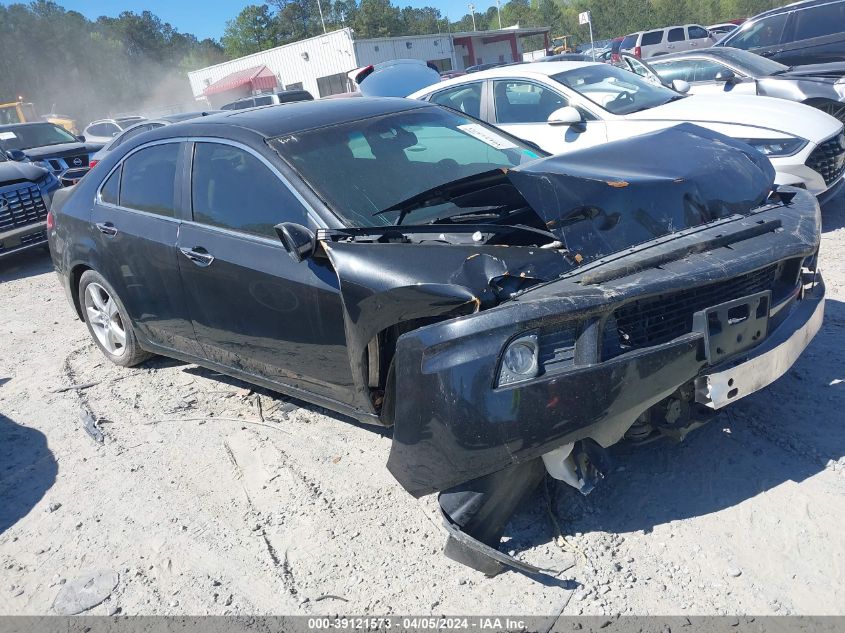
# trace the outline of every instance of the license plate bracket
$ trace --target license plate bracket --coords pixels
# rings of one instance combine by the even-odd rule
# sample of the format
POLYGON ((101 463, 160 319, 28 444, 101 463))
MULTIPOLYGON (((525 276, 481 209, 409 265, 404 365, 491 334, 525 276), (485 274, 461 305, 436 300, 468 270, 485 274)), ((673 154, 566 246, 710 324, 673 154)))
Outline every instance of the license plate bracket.
POLYGON ((768 333, 769 312, 771 307, 771 291, 767 290, 710 307, 695 313, 693 319, 694 330, 703 333, 705 357, 710 365, 715 365, 732 356, 755 346, 764 340, 768 333))

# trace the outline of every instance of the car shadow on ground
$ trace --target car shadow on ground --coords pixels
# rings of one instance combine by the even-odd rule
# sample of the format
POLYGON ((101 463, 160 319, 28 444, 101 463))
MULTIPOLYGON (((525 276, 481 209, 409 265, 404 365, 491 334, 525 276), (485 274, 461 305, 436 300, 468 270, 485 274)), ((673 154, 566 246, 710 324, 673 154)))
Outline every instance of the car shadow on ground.
POLYGON ((25 251, 0 259, 0 283, 4 283, 48 273, 53 270, 52 261, 49 254, 42 248, 38 247, 25 251))
POLYGON ((22 518, 28 514, 55 482, 58 469, 56 460, 48 445, 46 436, 41 432, 19 424, 0 413, 0 535, 22 518))
POLYGON ((830 232, 845 227, 845 187, 834 198, 822 205, 822 222, 823 232, 830 232))
POLYGON ((845 303, 827 299, 824 325, 804 354, 787 374, 766 389, 729 406, 707 425, 690 433, 682 444, 663 439, 639 447, 623 442, 609 449, 613 465, 609 474, 588 497, 550 477, 529 497, 507 527, 503 550, 520 552, 551 542, 559 529, 563 536, 594 532, 624 533, 641 530, 648 534, 657 525, 713 513, 734 506, 789 481, 799 483, 818 474, 845 456, 845 426, 841 422, 841 412, 845 406, 845 370, 836 352, 845 348, 845 303))

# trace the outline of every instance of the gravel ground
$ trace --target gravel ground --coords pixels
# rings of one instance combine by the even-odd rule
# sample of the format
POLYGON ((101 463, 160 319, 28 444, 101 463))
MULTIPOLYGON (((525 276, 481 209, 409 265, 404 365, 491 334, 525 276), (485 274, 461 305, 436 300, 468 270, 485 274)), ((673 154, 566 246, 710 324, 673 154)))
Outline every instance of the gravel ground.
POLYGON ((823 267, 829 294, 824 328, 794 368, 771 388, 741 401, 680 444, 666 442, 613 448, 615 471, 588 498, 552 481, 527 501, 508 527, 506 548, 530 563, 569 568, 558 580, 540 583, 512 571, 491 579, 445 559, 435 498, 413 500, 384 469, 391 441, 388 434, 191 365, 159 358, 131 370, 109 365, 89 340, 85 325, 74 319, 44 253, 36 251, 0 263, 0 614, 49 614, 90 597, 90 614, 544 614, 552 619, 559 614, 845 614, 845 415, 845 195, 824 209, 823 267), (104 441, 98 444, 82 427, 81 408, 98 418, 104 441), (59 387, 96 382, 87 389, 55 392, 59 387))

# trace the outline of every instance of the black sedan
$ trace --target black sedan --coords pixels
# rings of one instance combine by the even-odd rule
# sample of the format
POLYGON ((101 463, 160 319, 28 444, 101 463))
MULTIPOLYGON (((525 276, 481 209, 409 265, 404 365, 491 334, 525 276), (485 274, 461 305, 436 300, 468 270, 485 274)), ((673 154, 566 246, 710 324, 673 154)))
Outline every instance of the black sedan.
POLYGON ((587 493, 606 472, 605 448, 625 437, 682 436, 721 408, 769 384, 788 369, 821 326, 825 290, 815 266, 821 230, 818 204, 805 190, 773 189, 774 170, 764 156, 742 143, 689 124, 559 157, 548 157, 513 137, 455 111, 411 99, 358 99, 305 102, 209 116, 153 130, 122 144, 76 186, 57 193, 49 236, 53 260, 71 304, 104 354, 118 365, 133 366, 155 353, 196 363, 315 403, 373 424, 395 426, 388 468, 407 491, 418 496, 438 491, 449 535, 447 554, 488 573, 527 566, 495 550, 511 511, 547 472, 587 493))

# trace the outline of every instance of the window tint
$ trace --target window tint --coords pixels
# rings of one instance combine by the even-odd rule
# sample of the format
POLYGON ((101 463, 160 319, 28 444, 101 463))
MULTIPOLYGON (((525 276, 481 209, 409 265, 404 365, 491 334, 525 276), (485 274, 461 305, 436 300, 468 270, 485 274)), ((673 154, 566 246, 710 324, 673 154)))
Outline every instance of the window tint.
POLYGON ((464 113, 476 118, 480 118, 481 97, 482 83, 474 83, 469 85, 463 85, 447 90, 439 92, 432 96, 431 102, 446 106, 464 113))
POLYGON ((659 30, 657 31, 648 32, 643 34, 640 46, 646 46, 660 44, 663 39, 663 30, 659 30))
POLYGON ((709 34, 707 30, 701 27, 697 26, 688 26, 689 39, 701 39, 709 37, 709 34))
POLYGON ((787 18, 787 12, 762 19, 740 29, 740 32, 725 42, 726 46, 747 50, 757 48, 779 45, 787 18))
POLYGON ((721 64, 713 61, 705 60, 699 60, 694 63, 693 68, 693 82, 709 82, 714 81, 719 73, 729 70, 728 68, 721 64))
POLYGON ((177 159, 179 148, 179 143, 168 143, 145 148, 131 155, 123 162, 120 192, 120 206, 175 218, 174 201, 174 191, 177 159))
POLYGON ((673 28, 668 31, 668 42, 677 42, 685 40, 685 34, 683 28, 673 28))
POLYGON ((256 97, 254 100, 254 106, 270 105, 274 102, 271 96, 264 96, 262 97, 256 97))
POLYGON ((117 140, 111 148, 111 149, 143 133, 162 126, 160 123, 154 124, 143 124, 129 129, 121 136, 117 140))
POLYGON ((494 82, 494 96, 496 119, 498 123, 539 123, 546 122, 549 116, 556 110, 568 105, 568 101, 561 95, 551 90, 534 83, 523 81, 500 80, 494 82))
POLYGON ((665 83, 670 83, 675 80, 691 81, 694 74, 694 62, 688 61, 676 61, 674 62, 655 62, 651 65, 665 83))
POLYGON ((794 12, 794 40, 802 40, 829 35, 841 32, 845 27, 845 1, 814 7, 794 12))
POLYGON ((88 128, 88 134, 96 136, 113 136, 121 131, 119 127, 110 123, 102 123, 93 125, 88 128))
POLYGON ((308 225, 307 213, 290 191, 264 163, 248 152, 232 146, 215 143, 196 143, 193 162, 192 193, 193 217, 195 221, 215 226, 276 238, 274 226, 284 220, 308 225))
POLYGON ((635 48, 638 37, 638 34, 632 34, 625 37, 621 42, 619 46, 619 50, 629 50, 635 48))
POLYGON ((121 168, 119 166, 109 177, 101 188, 101 198, 102 202, 115 205, 118 204, 119 187, 120 183, 121 168))

